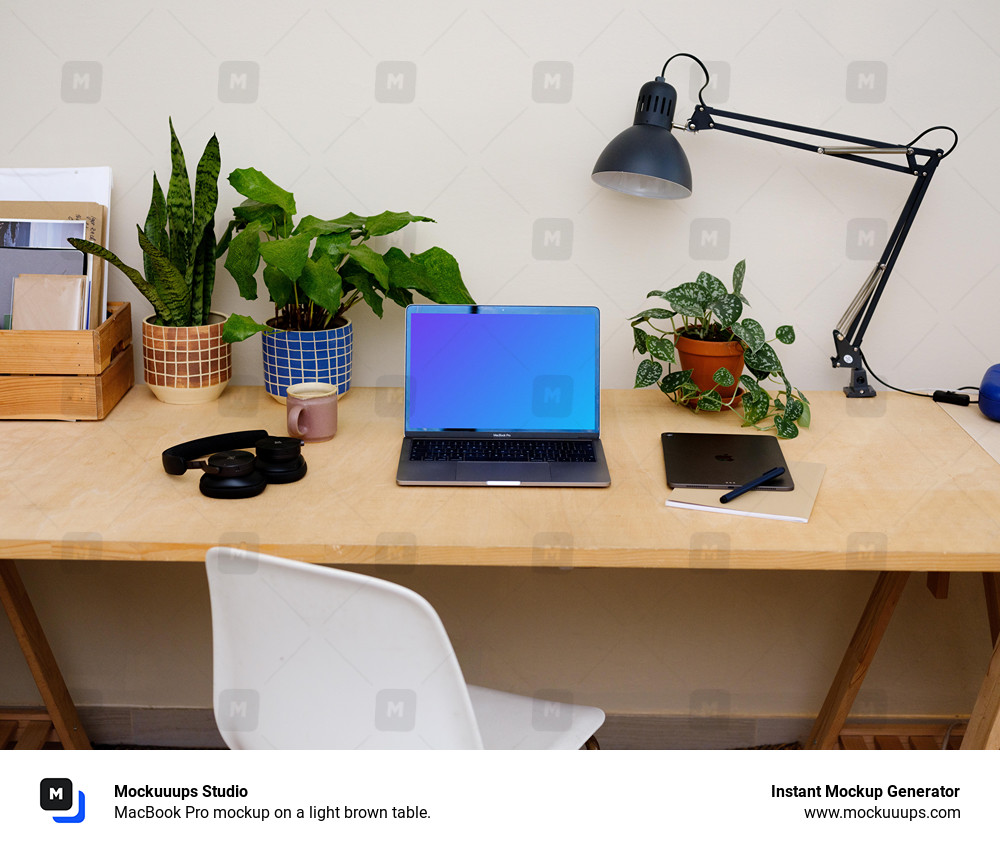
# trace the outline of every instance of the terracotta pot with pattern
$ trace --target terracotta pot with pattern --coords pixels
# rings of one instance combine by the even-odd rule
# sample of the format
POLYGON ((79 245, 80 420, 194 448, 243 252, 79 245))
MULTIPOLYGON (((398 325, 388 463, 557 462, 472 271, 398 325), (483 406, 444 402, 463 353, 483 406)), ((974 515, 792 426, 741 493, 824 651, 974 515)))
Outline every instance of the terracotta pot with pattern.
POLYGON ((212 312, 209 323, 201 326, 177 327, 157 325, 150 323, 154 316, 147 317, 142 323, 144 379, 158 399, 167 403, 192 404, 214 400, 221 394, 231 377, 232 369, 231 346, 221 338, 225 315, 212 312))

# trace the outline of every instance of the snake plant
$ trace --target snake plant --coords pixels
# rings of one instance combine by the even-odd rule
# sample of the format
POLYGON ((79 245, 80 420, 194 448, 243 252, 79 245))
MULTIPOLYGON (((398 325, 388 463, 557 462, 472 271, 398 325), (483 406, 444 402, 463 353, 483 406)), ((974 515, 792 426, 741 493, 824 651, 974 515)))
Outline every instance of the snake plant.
POLYGON ((75 248, 103 259, 121 270, 149 301, 155 310, 155 324, 171 326, 191 326, 208 324, 217 257, 214 218, 218 200, 218 179, 221 163, 219 143, 214 134, 209 141, 197 166, 193 199, 190 182, 182 148, 170 119, 172 173, 165 197, 154 171, 151 202, 144 226, 137 226, 139 245, 143 253, 144 266, 142 273, 126 264, 108 249, 88 240, 68 239, 75 248))

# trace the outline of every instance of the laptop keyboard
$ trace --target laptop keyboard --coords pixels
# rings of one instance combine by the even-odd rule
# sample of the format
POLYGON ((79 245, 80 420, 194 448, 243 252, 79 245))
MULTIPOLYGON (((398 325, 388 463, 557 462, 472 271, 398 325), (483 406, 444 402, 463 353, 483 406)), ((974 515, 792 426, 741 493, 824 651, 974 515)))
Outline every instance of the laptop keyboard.
POLYGON ((464 439, 446 440, 414 438, 411 443, 410 461, 449 461, 453 460, 470 461, 545 462, 596 462, 593 444, 590 440, 518 440, 464 439))

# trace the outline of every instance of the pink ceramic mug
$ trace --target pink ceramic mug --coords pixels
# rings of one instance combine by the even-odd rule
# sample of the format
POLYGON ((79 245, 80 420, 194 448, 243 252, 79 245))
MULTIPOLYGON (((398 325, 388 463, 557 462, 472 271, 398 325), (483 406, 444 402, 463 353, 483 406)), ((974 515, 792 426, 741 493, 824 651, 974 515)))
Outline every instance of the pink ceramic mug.
POLYGON ((337 433, 338 409, 338 393, 336 385, 325 383, 313 382, 295 384, 288 387, 286 392, 287 428, 289 435, 307 442, 317 442, 331 439, 337 433))

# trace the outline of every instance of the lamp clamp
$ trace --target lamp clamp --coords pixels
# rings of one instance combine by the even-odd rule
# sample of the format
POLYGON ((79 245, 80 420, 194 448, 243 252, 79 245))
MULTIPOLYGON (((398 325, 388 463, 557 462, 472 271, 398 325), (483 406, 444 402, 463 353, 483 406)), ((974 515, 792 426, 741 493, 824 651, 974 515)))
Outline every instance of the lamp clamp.
POLYGON ((832 367, 850 368, 852 372, 851 383, 843 388, 844 395, 850 398, 871 398, 877 395, 876 390, 869 384, 863 355, 859 346, 851 344, 840 330, 834 330, 833 335, 836 355, 831 357, 832 367))

